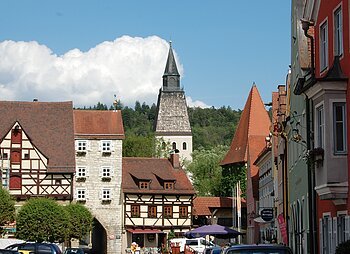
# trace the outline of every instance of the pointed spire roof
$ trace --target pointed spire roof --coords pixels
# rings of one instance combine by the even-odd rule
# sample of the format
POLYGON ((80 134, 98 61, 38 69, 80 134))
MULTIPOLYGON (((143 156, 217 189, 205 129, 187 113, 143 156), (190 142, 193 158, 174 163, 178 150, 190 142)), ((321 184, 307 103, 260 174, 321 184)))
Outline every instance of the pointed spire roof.
MULTIPOLYGON (((271 124, 270 119, 266 110, 255 83, 254 82, 251 89, 240 119, 233 139, 231 143, 230 149, 220 164, 222 166, 238 163, 244 163, 248 161, 249 152, 248 149, 254 149, 256 145, 260 147, 264 145, 265 138, 269 133, 269 129, 271 124), (249 148, 249 142, 250 143, 251 148, 249 148)), ((256 154, 251 151, 251 155, 256 154)), ((254 163, 255 159, 251 158, 254 163)), ((260 151, 258 151, 256 155, 257 156, 260 151)))
POLYGON ((163 77, 166 76, 170 76, 168 75, 175 76, 180 76, 179 72, 178 72, 175 59, 172 48, 172 43, 170 40, 169 45, 170 45, 168 55, 167 61, 163 77))

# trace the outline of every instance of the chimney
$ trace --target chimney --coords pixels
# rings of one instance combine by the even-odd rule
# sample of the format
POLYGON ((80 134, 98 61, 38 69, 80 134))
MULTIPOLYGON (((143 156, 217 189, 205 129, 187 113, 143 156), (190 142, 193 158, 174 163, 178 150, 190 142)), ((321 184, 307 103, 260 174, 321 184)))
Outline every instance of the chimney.
POLYGON ((178 153, 171 153, 170 156, 169 160, 174 168, 174 169, 178 169, 180 168, 180 164, 179 155, 178 153))

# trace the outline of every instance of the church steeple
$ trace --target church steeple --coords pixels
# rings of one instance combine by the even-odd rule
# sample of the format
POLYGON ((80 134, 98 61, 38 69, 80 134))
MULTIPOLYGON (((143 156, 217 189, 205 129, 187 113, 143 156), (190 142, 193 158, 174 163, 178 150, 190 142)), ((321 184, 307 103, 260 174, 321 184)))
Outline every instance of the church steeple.
POLYGON ((163 91, 180 91, 180 75, 177 69, 175 58, 173 53, 171 41, 170 40, 169 45, 170 45, 169 50, 167 61, 165 69, 163 76, 163 91))

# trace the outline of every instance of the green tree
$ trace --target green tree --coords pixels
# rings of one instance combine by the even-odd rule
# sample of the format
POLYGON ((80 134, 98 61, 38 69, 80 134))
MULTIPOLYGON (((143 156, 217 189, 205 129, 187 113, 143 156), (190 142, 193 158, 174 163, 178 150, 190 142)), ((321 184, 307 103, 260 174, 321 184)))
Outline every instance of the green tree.
POLYGON ((68 239, 70 239, 74 238, 80 240, 85 236, 92 230, 93 216, 89 210, 84 206, 80 204, 70 204, 64 207, 64 208, 68 213, 69 223, 70 225, 69 230, 68 239))
POLYGON ((45 241, 50 242, 63 242, 67 238, 69 230, 69 223, 68 214, 66 210, 55 201, 51 199, 45 198, 31 198, 23 205, 18 214, 16 221, 17 232, 16 233, 16 237, 24 240, 41 242, 45 241))
POLYGON ((199 196, 221 196, 222 182, 222 170, 219 164, 225 155, 228 149, 228 146, 217 146, 210 149, 201 149, 194 151, 192 155, 193 159, 192 163, 190 163, 187 169, 192 175, 193 184, 196 191, 199 196))
POLYGON ((13 222, 15 218, 15 202, 10 195, 9 192, 1 187, 0 188, 0 234, 2 233, 2 229, 1 231, 3 225, 10 222, 13 222))
POLYGON ((246 193, 246 167, 245 163, 240 163, 242 164, 236 164, 235 166, 223 167, 222 170, 222 186, 221 190, 222 196, 232 196, 233 187, 235 186, 238 181, 240 181, 241 185, 241 189, 242 193, 246 193))
POLYGON ((155 137, 150 135, 145 137, 143 136, 139 136, 132 134, 128 134, 130 135, 126 135, 126 137, 124 141, 123 142, 123 157, 153 157, 153 156, 155 152, 155 137))

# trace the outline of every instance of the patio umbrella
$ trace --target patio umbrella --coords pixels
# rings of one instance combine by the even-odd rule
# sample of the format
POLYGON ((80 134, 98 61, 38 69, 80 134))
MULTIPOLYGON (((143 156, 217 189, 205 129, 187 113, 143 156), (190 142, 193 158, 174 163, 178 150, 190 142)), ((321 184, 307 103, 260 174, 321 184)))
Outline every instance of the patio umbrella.
POLYGON ((234 238, 240 235, 244 234, 240 232, 232 229, 228 227, 216 224, 212 225, 205 225, 192 230, 185 233, 185 237, 190 238, 194 238, 203 237, 209 235, 219 238, 234 238))

